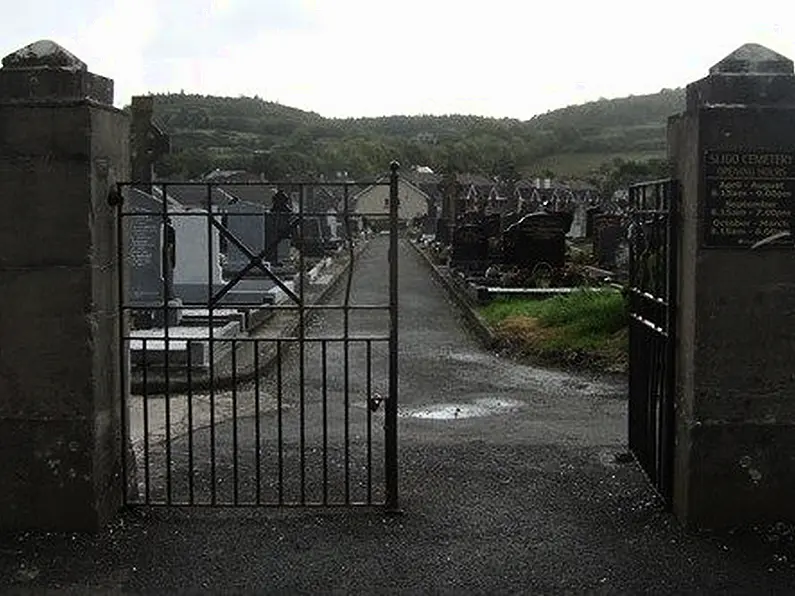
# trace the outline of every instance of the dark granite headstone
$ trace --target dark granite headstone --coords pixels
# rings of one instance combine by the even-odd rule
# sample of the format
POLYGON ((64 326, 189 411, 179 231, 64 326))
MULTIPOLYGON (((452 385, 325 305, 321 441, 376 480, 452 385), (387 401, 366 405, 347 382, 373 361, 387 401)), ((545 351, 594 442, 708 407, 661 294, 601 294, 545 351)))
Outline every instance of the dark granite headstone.
POLYGON ((548 214, 558 218, 561 226, 564 232, 564 235, 569 233, 574 219, 574 215, 573 212, 565 211, 553 211, 548 214))
POLYGON ((488 238, 485 233, 484 227, 479 223, 465 223, 458 226, 455 230, 452 244, 451 259, 451 267, 469 270, 484 269, 488 266, 488 238))
POLYGON ((512 225, 520 220, 522 216, 519 212, 510 212, 503 217, 502 226, 503 224, 503 231, 508 229, 512 225))
POLYGON ((132 191, 126 203, 127 211, 135 214, 127 216, 129 227, 128 243, 126 250, 129 266, 129 303, 139 306, 162 304, 164 286, 162 264, 163 219, 161 202, 147 194, 137 191, 132 191))
MULTIPOLYGON (((265 248, 265 217, 266 211, 263 205, 242 201, 226 205, 226 226, 229 232, 254 255, 259 255, 265 248)), ((227 245, 227 258, 226 271, 231 274, 239 272, 250 263, 249 257, 230 240, 227 245)), ((257 268, 251 271, 261 271, 257 268)))
POLYGON ((597 206, 589 207, 586 211, 585 236, 587 238, 592 238, 594 231, 594 218, 602 213, 602 208, 597 206))
POLYGON ((290 198, 282 191, 278 191, 273 197, 270 212, 266 217, 266 239, 268 251, 265 259, 273 264, 286 265, 288 261, 294 233, 292 208, 290 198))
POLYGON ((497 213, 486 216, 483 220, 484 232, 488 238, 499 236, 501 232, 502 220, 501 215, 497 213))
POLYGON ((612 214, 599 214, 594 219, 593 253, 599 266, 606 269, 612 269, 616 267, 617 263, 617 258, 621 244, 627 239, 627 230, 623 223, 623 216, 612 214))
POLYGON ((441 218, 437 220, 436 225, 435 235, 436 241, 445 246, 449 245, 451 242, 451 238, 449 222, 445 219, 441 218))
POLYGON ((138 328, 147 328, 164 325, 164 312, 168 313, 168 325, 177 325, 181 318, 180 301, 174 297, 174 270, 176 251, 176 232, 169 218, 163 223, 162 202, 158 199, 136 189, 131 189, 125 203, 127 212, 131 214, 127 216, 127 240, 124 248, 128 267, 128 289, 127 304, 138 307, 152 307, 143 309, 136 308, 132 312, 133 323, 138 328), (165 298, 169 307, 164 311, 163 304, 165 298))
POLYGON ((325 256, 327 251, 326 240, 320 218, 315 216, 306 216, 303 220, 299 243, 302 251, 304 251, 305 256, 320 257, 325 256))
POLYGON ((557 214, 540 212, 527 215, 507 229, 503 236, 503 263, 509 267, 518 267, 532 269, 540 263, 545 263, 554 268, 562 267, 565 262, 565 236, 568 226, 564 218, 557 214))

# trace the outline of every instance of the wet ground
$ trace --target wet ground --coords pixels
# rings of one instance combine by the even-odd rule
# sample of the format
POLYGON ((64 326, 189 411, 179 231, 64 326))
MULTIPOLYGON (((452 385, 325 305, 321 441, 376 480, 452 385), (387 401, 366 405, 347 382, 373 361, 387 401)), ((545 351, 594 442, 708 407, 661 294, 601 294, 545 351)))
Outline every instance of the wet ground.
MULTIPOLYGON (((100 536, 47 536, 27 534, 0 538, 0 587, 12 593, 48 589, 70 593, 256 592, 261 593, 795 593, 795 552, 791 528, 784 526, 728 536, 689 536, 661 508, 636 465, 622 456, 626 450, 626 388, 623 378, 563 373, 505 361, 480 349, 412 247, 400 245, 400 515, 385 515, 380 508, 321 510, 234 509, 134 509, 100 536)), ((367 406, 367 395, 386 392, 385 346, 376 341, 370 344, 371 368, 366 367, 367 342, 349 351, 347 375, 341 346, 326 343, 324 376, 322 341, 305 349, 304 405, 296 375, 296 351, 286 357, 282 381, 282 488, 290 499, 300 499, 300 453, 305 453, 304 497, 320 498, 324 469, 332 499, 343 498, 346 474, 351 500, 382 497, 383 405, 373 414, 367 406)), ((263 501, 278 495, 278 408, 274 408, 274 375, 262 379, 262 410, 242 409, 236 423, 227 417, 212 428, 216 483, 211 482, 210 428, 179 434, 172 443, 174 492, 185 497, 191 466, 197 494, 216 488, 219 497, 249 499, 259 491, 263 501), (233 444, 244 457, 228 460, 233 444)), ((352 293, 357 303, 386 300, 386 238, 379 237, 359 261, 352 293)), ((351 318, 354 333, 373 336, 386 331, 386 316, 370 312, 351 318)), ((330 312, 311 327, 313 337, 331 337, 342 328, 341 316, 330 312)))

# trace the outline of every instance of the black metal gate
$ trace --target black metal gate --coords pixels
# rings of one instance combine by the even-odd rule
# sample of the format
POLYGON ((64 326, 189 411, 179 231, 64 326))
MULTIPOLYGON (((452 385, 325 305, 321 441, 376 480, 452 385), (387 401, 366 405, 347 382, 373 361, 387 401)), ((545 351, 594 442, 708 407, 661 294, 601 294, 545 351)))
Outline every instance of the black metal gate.
POLYGON ((629 447, 668 508, 671 504, 673 484, 674 414, 675 387, 676 301, 677 292, 676 215, 679 195, 678 182, 670 179, 634 185, 629 190, 630 215, 629 328, 629 447))
POLYGON ((124 322, 120 343, 121 358, 127 504, 179 506, 333 506, 382 505, 391 511, 398 508, 397 432, 398 262, 398 165, 393 162, 390 175, 374 182, 191 182, 122 183, 118 185, 119 305, 124 322), (367 232, 376 222, 387 223, 388 237, 367 232), (358 284, 356 270, 369 266, 368 282, 358 284))

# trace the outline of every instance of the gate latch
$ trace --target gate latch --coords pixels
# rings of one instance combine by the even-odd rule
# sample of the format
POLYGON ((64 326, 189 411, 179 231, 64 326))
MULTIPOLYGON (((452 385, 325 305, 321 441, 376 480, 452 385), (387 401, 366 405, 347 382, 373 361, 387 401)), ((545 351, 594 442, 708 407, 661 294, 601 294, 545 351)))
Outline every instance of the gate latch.
POLYGON ((371 412, 376 412, 380 406, 384 399, 380 394, 376 393, 368 399, 368 406, 371 412))

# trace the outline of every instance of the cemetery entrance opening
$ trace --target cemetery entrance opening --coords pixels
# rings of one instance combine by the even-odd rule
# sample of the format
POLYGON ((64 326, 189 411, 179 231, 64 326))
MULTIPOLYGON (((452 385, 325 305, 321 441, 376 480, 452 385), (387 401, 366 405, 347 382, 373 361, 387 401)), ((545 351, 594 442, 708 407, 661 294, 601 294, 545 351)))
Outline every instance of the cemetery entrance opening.
POLYGON ((377 182, 329 183, 304 182, 120 183, 112 198, 118 209, 119 306, 125 321, 120 335, 127 503, 132 505, 201 506, 334 506, 381 505, 392 511, 398 507, 397 456, 397 319, 398 175, 395 163, 390 176, 377 182), (352 199, 359 190, 372 185, 388 186, 390 199, 381 213, 356 213, 352 199), (388 238, 367 232, 367 220, 388 221, 388 238), (367 282, 357 280, 357 267, 368 267, 367 282))
POLYGON ((671 504, 673 481, 675 351, 677 262, 675 216, 679 194, 677 181, 663 180, 631 186, 629 194, 630 207, 629 334, 629 447, 668 508, 671 504))

